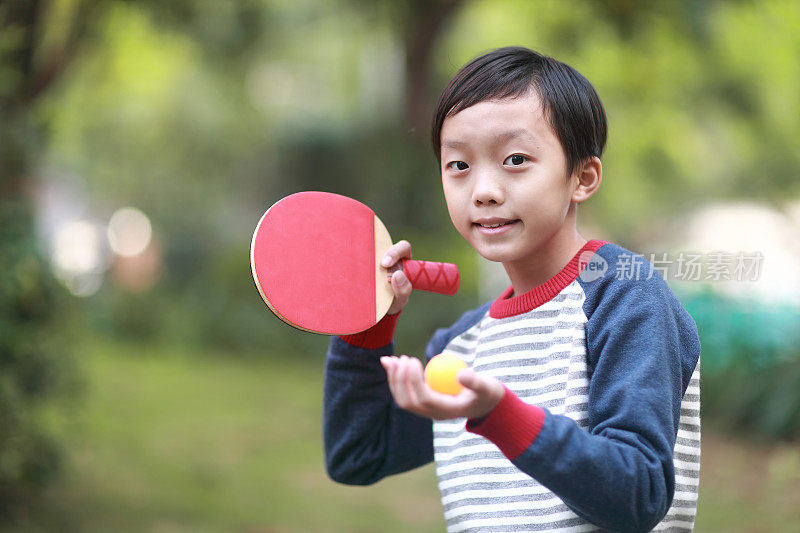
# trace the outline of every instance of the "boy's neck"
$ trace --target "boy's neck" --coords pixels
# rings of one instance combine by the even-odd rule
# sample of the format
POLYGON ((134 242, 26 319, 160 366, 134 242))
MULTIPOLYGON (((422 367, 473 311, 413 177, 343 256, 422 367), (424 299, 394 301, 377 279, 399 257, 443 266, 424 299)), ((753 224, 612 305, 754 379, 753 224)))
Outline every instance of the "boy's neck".
POLYGON ((572 227, 572 231, 564 232, 564 235, 558 234, 537 252, 536 256, 523 263, 503 264, 514 290, 514 296, 521 295, 546 282, 564 268, 575 255, 588 241, 579 234, 576 229, 572 227))

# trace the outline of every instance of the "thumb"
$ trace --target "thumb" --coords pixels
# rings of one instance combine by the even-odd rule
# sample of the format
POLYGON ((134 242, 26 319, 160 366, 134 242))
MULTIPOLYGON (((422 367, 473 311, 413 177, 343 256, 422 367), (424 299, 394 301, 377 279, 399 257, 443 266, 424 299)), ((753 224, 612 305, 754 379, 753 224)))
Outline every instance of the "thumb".
POLYGON ((470 368, 466 368, 459 371, 457 375, 457 379, 461 385, 472 390, 480 396, 490 394, 494 392, 497 386, 501 386, 498 381, 479 374, 470 368))

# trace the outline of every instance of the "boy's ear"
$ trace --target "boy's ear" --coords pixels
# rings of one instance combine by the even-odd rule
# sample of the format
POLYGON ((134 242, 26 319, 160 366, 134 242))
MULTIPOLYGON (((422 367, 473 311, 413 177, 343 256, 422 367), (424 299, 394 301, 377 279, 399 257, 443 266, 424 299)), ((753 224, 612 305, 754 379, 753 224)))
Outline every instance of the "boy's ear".
POLYGON ((592 156, 584 161, 575 172, 574 176, 576 180, 572 196, 572 201, 579 204, 592 196, 600 186, 602 179, 602 163, 598 157, 592 156))

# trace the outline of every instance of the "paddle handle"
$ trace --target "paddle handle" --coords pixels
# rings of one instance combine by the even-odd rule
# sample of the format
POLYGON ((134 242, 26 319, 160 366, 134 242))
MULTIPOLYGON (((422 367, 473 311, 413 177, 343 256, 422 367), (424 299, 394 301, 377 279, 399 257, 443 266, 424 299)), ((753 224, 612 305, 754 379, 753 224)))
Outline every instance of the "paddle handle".
POLYGON ((446 295, 455 295, 459 287, 460 277, 458 268, 455 264, 436 262, 413 260, 408 259, 403 261, 402 267, 403 271, 411 282, 414 289, 428 291, 446 295))

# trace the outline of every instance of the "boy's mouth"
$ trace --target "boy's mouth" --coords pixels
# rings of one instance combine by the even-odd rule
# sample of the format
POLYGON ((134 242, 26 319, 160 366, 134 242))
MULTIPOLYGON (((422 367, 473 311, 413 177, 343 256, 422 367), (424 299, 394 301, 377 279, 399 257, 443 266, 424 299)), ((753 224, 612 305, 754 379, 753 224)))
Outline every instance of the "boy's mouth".
POLYGON ((494 233, 506 230, 519 221, 519 219, 515 219, 511 220, 507 219, 492 218, 480 219, 472 223, 479 231, 485 232, 494 233))

